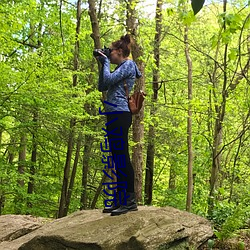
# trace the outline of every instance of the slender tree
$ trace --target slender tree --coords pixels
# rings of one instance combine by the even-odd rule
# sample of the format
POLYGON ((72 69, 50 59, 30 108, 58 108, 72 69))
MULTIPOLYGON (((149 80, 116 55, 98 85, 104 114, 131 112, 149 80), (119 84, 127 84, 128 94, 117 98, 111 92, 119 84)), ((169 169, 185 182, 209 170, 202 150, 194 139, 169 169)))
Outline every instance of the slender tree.
MULTIPOLYGON (((89 8, 89 14, 91 22, 92 31, 92 35, 91 36, 94 41, 94 45, 95 49, 100 49, 101 47, 100 33, 99 22, 101 14, 101 7, 102 1, 100 1, 99 8, 98 17, 96 11, 95 1, 91 0, 88 0, 89 8)), ((88 168, 88 164, 84 164, 83 167, 83 173, 82 182, 83 190, 84 190, 81 198, 82 206, 86 208, 87 197, 86 199, 87 193, 87 180, 88 168)), ((96 203, 100 194, 102 190, 102 183, 105 182, 106 176, 105 174, 104 174, 99 184, 91 204, 91 208, 95 208, 96 203)), ((103 92, 102 93, 102 101, 106 100, 106 91, 105 91, 103 92)), ((85 148, 85 152, 87 156, 90 148, 86 144, 85 148)), ((101 65, 98 61, 98 66, 99 72, 101 69, 101 65)), ((116 177, 112 172, 111 176, 113 177, 115 183, 116 177)), ((108 155, 112 156, 111 151, 108 155)))
POLYGON ((192 91, 193 93, 192 84, 193 81, 192 76, 192 60, 189 52, 188 33, 188 26, 185 26, 184 42, 185 44, 185 54, 188 67, 188 99, 189 103, 188 107, 187 128, 187 136, 188 156, 188 187, 187 191, 186 208, 187 211, 191 212, 191 208, 193 191, 193 161, 192 140, 192 104, 191 106, 192 98, 192 91))
MULTIPOLYGON (((219 99, 215 90, 219 89, 219 85, 215 79, 216 71, 218 67, 218 62, 215 68, 214 73, 210 78, 214 84, 214 89, 213 94, 216 101, 214 105, 215 105, 216 116, 214 124, 213 146, 212 153, 212 164, 210 180, 210 189, 208 201, 208 213, 211 217, 214 208, 214 204, 216 197, 215 192, 219 185, 219 175, 222 171, 222 155, 224 147, 223 146, 223 130, 226 113, 226 109, 229 95, 234 91, 241 81, 241 80, 246 78, 246 74, 248 73, 250 65, 250 58, 249 55, 244 66, 242 65, 240 70, 238 73, 238 66, 239 62, 236 64, 236 68, 232 77, 230 78, 228 63, 229 45, 229 40, 224 40, 223 57, 223 62, 221 68, 223 75, 223 82, 221 91, 221 100, 219 103, 219 99)), ((223 25, 221 30, 222 34, 228 32, 227 21, 227 0, 223 0, 223 25)), ((242 31, 246 22, 250 16, 249 14, 244 22, 243 27, 241 30, 239 42, 239 51, 241 47, 241 41, 242 31)), ((239 59, 240 61, 241 56, 239 52, 239 59)))
POLYGON ((25 184, 24 180, 22 176, 25 172, 25 165, 27 149, 27 136, 24 134, 22 134, 20 140, 19 154, 18 163, 18 172, 20 175, 19 180, 18 178, 18 183, 22 188, 25 184))
MULTIPOLYGON (((68 141, 66 159, 64 169, 64 174, 60 201, 58 214, 58 218, 62 217, 67 215, 68 205, 70 204, 66 205, 67 201, 67 197, 70 179, 70 173, 72 154, 74 146, 75 130, 76 118, 72 117, 70 121, 70 128, 69 130, 68 141)), ((81 5, 82 1, 78 0, 77 3, 76 24, 76 38, 75 42, 74 59, 73 63, 74 69, 74 71, 77 71, 79 67, 79 49, 80 45, 79 38, 80 31, 81 17, 81 5)), ((75 87, 77 86, 77 74, 73 74, 73 81, 72 86, 75 87)), ((69 198, 68 201, 69 203, 69 198)))
MULTIPOLYGON (((36 171, 37 156, 38 144, 37 139, 38 131, 39 111, 37 105, 35 97, 34 99, 34 106, 32 112, 32 127, 31 131, 32 137, 31 161, 31 164, 29 170, 30 175, 28 185, 28 194, 32 194, 34 191, 35 183, 34 178, 36 171)), ((42 25, 43 27, 42 20, 38 23, 38 28, 36 33, 34 24, 30 23, 30 44, 37 44, 37 48, 41 48, 42 30, 42 25), (37 33, 37 43, 36 40, 34 34, 37 33)), ((40 10, 43 10, 44 6, 44 2, 42 0, 40 3, 40 10)), ((27 206, 32 208, 32 203, 29 199, 27 205, 27 206)), ((36 78, 38 83, 40 80, 39 74, 36 78)), ((41 64, 39 62, 37 67, 41 68, 41 64)), ((39 56, 41 56, 41 54, 39 51, 39 56)), ((35 50, 32 47, 31 50, 35 50)))
MULTIPOLYGON (((213 210, 214 200, 214 193, 217 186, 218 176, 221 166, 221 153, 220 151, 222 143, 222 138, 223 122, 225 114, 226 102, 226 91, 228 78, 227 67, 227 61, 228 43, 225 43, 224 49, 223 68, 223 82, 222 97, 222 101, 220 106, 218 106, 216 102, 215 107, 215 109, 217 114, 214 127, 213 153, 212 165, 210 181, 210 189, 208 205, 209 205, 208 214, 212 215, 211 214, 213 210)), ((227 9, 227 0, 223 0, 223 12, 226 13, 227 9)), ((223 27, 224 33, 226 30, 226 21, 224 16, 223 27)))
MULTIPOLYGON (((154 59, 155 67, 153 67, 153 94, 151 100, 152 100, 152 104, 150 112, 150 116, 153 117, 156 113, 155 103, 156 103, 158 98, 159 80, 160 57, 160 49, 162 25, 162 12, 163 0, 157 0, 155 21, 156 25, 156 29, 154 41, 154 59)), ((146 164, 145 187, 145 204, 150 205, 152 202, 153 185, 154 169, 155 146, 155 126, 151 125, 149 127, 148 138, 147 155, 146 164)))
POLYGON ((77 139, 76 146, 76 151, 74 161, 70 178, 69 189, 68 187, 67 194, 65 208, 64 212, 65 216, 66 216, 68 212, 71 199, 73 189, 76 175, 77 171, 78 161, 79 161, 80 151, 82 140, 82 133, 80 132, 77 139))
MULTIPOLYGON (((135 144, 132 149, 132 163, 135 173, 135 191, 138 202, 142 202, 142 182, 143 178, 142 174, 143 164, 143 149, 144 127, 143 123, 144 115, 144 106, 141 110, 137 115, 134 115, 133 120, 132 128, 133 132, 133 140, 135 144)), ((138 67, 142 74, 142 76, 135 85, 135 91, 141 90, 145 91, 145 82, 144 71, 145 67, 144 63, 142 59, 143 53, 143 48, 141 47, 139 42, 137 18, 136 10, 137 2, 136 0, 127 0, 127 15, 126 24, 127 32, 131 35, 133 40, 132 47, 132 52, 133 60, 137 63, 138 67)))

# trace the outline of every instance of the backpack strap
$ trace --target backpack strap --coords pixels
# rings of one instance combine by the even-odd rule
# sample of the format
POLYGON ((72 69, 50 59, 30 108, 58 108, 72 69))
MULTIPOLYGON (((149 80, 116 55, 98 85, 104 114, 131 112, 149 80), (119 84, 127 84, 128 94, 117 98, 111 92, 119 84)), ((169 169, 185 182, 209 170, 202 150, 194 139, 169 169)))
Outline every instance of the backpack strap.
POLYGON ((129 99, 129 94, 128 87, 125 79, 124 81, 124 87, 127 99, 129 99))

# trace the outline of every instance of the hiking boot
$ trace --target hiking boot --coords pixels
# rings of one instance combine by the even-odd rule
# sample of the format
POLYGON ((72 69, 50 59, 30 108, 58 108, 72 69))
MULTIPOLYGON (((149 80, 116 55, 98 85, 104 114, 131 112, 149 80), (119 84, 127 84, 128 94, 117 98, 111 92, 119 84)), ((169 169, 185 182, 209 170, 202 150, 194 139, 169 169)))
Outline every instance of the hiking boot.
POLYGON ((131 211, 137 211, 138 209, 137 207, 135 193, 133 192, 128 192, 126 193, 127 197, 127 201, 124 203, 127 205, 120 205, 120 207, 116 209, 115 209, 111 212, 111 216, 120 215, 120 214, 124 214, 131 211))
MULTIPOLYGON (((105 207, 102 212, 105 213, 110 213, 114 210, 119 208, 121 204, 120 203, 119 197, 119 193, 117 190, 116 194, 116 198, 115 196, 116 202, 114 200, 111 204, 111 207, 105 206, 105 207)), ((121 203, 123 203, 123 194, 121 191, 121 203)))

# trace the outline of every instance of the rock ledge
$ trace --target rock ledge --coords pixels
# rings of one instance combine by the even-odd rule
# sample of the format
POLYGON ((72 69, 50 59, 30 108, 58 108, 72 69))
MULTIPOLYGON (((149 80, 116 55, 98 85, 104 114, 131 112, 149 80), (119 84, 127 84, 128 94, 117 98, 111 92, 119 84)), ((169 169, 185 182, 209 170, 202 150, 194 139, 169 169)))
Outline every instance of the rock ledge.
POLYGON ((0 250, 84 250, 142 250, 187 249, 190 247, 197 249, 214 234, 209 221, 202 217, 170 207, 154 207, 138 206, 139 210, 135 212, 130 212, 126 214, 118 216, 110 216, 110 214, 103 214, 101 209, 78 211, 66 217, 49 222, 43 225, 44 221, 40 218, 36 219, 32 217, 9 215, 0 216, 0 250), (14 232, 23 232, 18 235, 14 232), (15 223, 18 218, 19 223, 15 223), (6 231, 7 223, 9 225, 6 231), (17 229, 14 225, 18 225, 17 229), (22 219, 24 224, 22 225, 22 219))

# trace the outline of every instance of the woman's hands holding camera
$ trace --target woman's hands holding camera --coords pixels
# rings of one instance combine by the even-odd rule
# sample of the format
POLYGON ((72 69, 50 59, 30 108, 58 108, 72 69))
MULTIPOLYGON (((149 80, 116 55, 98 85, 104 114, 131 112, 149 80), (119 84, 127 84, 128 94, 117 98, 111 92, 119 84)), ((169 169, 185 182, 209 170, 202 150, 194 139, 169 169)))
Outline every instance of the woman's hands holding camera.
POLYGON ((102 64, 104 64, 105 61, 108 57, 100 51, 97 52, 101 55, 96 56, 96 59, 102 64))

